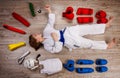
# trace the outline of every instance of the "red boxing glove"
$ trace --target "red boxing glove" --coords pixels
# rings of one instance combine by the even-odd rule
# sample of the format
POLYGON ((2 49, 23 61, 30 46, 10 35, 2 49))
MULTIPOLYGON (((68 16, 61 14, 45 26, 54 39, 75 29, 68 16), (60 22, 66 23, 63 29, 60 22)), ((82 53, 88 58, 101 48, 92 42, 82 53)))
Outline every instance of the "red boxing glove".
POLYGON ((102 10, 98 11, 95 16, 95 17, 99 19, 100 18, 105 18, 106 16, 106 12, 102 10))
POLYGON ((98 24, 103 23, 107 23, 108 21, 109 20, 105 18, 101 18, 98 20, 97 21, 98 24))
POLYGON ((64 11, 68 14, 73 13, 73 10, 75 10, 71 7, 67 7, 66 11, 64 11))
POLYGON ((28 27, 30 26, 30 23, 28 21, 18 14, 14 12, 13 11, 12 15, 15 19, 19 21, 23 24, 28 27))
POLYGON ((3 27, 9 30, 22 34, 26 34, 26 32, 22 30, 8 25, 4 24, 3 27))
POLYGON ((87 8, 78 8, 76 14, 79 15, 92 15, 93 13, 93 9, 87 8))
POLYGON ((73 20, 74 16, 74 14, 72 13, 70 14, 65 14, 65 17, 70 20, 73 20))
POLYGON ((93 17, 77 17, 77 22, 82 24, 85 23, 92 23, 93 21, 93 17))
POLYGON ((62 16, 70 20, 73 20, 74 17, 73 10, 75 10, 71 7, 67 7, 66 11, 62 13, 62 16))

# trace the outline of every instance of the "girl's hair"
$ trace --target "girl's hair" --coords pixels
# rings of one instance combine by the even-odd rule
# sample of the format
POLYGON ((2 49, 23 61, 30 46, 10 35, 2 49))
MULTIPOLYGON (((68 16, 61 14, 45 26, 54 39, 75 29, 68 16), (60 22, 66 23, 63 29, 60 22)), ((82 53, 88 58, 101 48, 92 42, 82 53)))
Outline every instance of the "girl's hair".
POLYGON ((31 35, 29 37, 29 42, 30 46, 34 48, 36 51, 41 47, 44 45, 40 42, 36 42, 38 41, 31 35))

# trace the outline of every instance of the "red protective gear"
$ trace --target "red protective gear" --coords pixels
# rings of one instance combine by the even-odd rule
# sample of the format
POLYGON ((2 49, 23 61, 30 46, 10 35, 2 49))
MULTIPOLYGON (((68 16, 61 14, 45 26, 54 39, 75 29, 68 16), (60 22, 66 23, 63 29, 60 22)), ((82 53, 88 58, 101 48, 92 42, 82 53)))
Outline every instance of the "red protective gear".
POLYGON ((68 19, 71 20, 73 20, 74 16, 74 14, 73 13, 69 14, 63 13, 63 16, 68 19))
POLYGON ((93 13, 93 9, 87 8, 78 8, 76 14, 79 15, 92 15, 93 13))
POLYGON ((102 10, 101 10, 97 12, 95 16, 95 17, 99 19, 100 18, 106 18, 106 12, 102 10))
POLYGON ((22 30, 8 25, 4 24, 3 27, 9 30, 22 34, 26 34, 26 32, 22 30))
POLYGON ((73 10, 75 10, 71 7, 67 7, 66 11, 64 11, 68 14, 73 13, 73 10))
POLYGON ((66 11, 62 13, 62 16, 70 20, 73 20, 74 17, 73 10, 75 10, 71 7, 67 7, 66 11))
POLYGON ((15 19, 19 21, 23 24, 28 27, 29 25, 30 27, 30 23, 28 21, 18 14, 14 12, 13 11, 12 15, 15 19))
POLYGON ((93 17, 77 17, 77 22, 81 24, 86 23, 92 23, 93 21, 93 17))
POLYGON ((97 22, 98 24, 103 23, 107 23, 109 21, 105 18, 101 18, 97 20, 97 22))

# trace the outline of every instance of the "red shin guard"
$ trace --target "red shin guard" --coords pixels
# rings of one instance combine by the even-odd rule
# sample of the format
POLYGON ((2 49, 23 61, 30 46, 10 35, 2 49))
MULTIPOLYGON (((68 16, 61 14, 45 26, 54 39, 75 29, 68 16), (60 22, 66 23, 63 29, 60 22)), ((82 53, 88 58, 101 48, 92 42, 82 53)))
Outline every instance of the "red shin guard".
POLYGON ((26 34, 26 32, 22 30, 8 25, 4 24, 3 27, 9 30, 22 34, 26 34))
POLYGON ((14 18, 23 24, 28 27, 30 26, 30 23, 28 21, 18 14, 14 12, 13 11, 12 15, 14 18))
POLYGON ((88 23, 92 23, 93 21, 93 17, 77 17, 77 22, 81 24, 88 23))
POLYGON ((93 13, 93 9, 87 8, 78 8, 77 12, 75 13, 78 15, 92 15, 93 13))

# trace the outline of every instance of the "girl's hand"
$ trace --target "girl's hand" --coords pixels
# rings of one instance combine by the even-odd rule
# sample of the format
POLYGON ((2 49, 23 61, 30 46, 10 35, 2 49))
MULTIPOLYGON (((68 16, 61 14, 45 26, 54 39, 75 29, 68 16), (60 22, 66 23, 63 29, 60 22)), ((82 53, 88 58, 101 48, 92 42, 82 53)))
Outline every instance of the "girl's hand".
POLYGON ((45 5, 45 9, 50 13, 51 13, 51 9, 50 5, 45 5))
POLYGON ((51 34, 51 35, 53 39, 55 42, 58 41, 58 35, 54 32, 52 33, 51 34))

